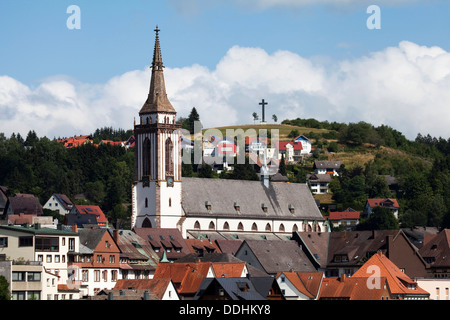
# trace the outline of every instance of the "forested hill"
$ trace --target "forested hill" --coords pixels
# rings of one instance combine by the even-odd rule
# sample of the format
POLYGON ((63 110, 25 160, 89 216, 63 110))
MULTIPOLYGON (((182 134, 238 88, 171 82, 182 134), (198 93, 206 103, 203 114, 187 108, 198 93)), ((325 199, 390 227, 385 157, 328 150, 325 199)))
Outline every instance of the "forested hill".
MULTIPOLYGON (((282 138, 289 139, 299 133, 305 134, 312 142, 315 150, 309 161, 298 165, 288 165, 286 173, 291 182, 305 182, 305 175, 310 172, 312 161, 329 159, 344 160, 345 168, 340 178, 334 180, 332 186, 334 201, 341 210, 350 207, 360 211, 368 197, 397 197, 401 207, 401 222, 405 225, 450 226, 450 139, 436 138, 426 135, 418 135, 414 141, 407 140, 400 132, 386 126, 375 127, 363 122, 351 124, 320 122, 313 119, 284 120, 282 124, 270 124, 271 129, 279 126, 280 132, 290 130, 282 138), (384 182, 379 179, 378 175, 391 175, 396 177, 399 183, 399 189, 396 195, 389 193, 384 182)), ((111 221, 128 218, 129 214, 121 204, 131 202, 131 187, 134 175, 134 152, 120 146, 102 145, 96 146, 89 144, 75 148, 67 149, 61 144, 46 137, 37 137, 33 130, 24 138, 17 133, 7 137, 0 132, 0 185, 8 187, 10 196, 16 193, 31 193, 39 197, 43 205, 53 193, 63 193, 73 200, 77 194, 85 194, 89 203, 100 205, 111 221)), ((126 140, 132 132, 120 129, 102 128, 91 134, 95 144, 101 140, 126 140)), ((247 174, 251 167, 242 165, 241 176, 245 179, 253 179, 255 174, 247 174)), ((237 178, 229 173, 220 178, 237 178)), ((201 176, 197 171, 188 173, 201 176)))
MULTIPOLYGON (((364 122, 346 124, 333 122, 320 122, 314 119, 283 120, 283 124, 302 127, 303 132, 308 132, 308 127, 317 131, 305 135, 314 143, 316 149, 312 158, 316 160, 326 160, 330 159, 343 160, 345 165, 338 179, 334 179, 330 185, 334 201, 340 210, 350 207, 356 210, 362 210, 367 198, 378 198, 395 197, 400 205, 400 222, 403 227, 417 226, 431 226, 450 227, 450 139, 432 137, 428 134, 418 134, 414 141, 407 140, 401 132, 384 125, 376 127, 364 122), (397 193, 392 193, 389 189, 383 175, 394 176, 398 182, 397 193), (323 129, 321 134, 317 129, 323 129)), ((304 173, 295 166, 290 166, 291 174, 301 173, 292 180, 302 181, 304 173)), ((292 132, 289 136, 294 137, 297 132, 292 132)))

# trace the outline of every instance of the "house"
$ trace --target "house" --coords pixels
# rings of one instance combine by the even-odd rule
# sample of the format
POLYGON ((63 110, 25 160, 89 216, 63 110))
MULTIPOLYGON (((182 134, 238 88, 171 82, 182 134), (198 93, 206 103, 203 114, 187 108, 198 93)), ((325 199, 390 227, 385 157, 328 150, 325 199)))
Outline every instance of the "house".
POLYGON ((303 135, 300 135, 296 137, 291 141, 295 144, 293 145, 300 144, 301 144, 302 147, 301 152, 302 155, 307 155, 311 153, 312 149, 312 143, 307 137, 303 135))
POLYGON ((84 228, 79 229, 75 226, 72 227, 78 232, 80 241, 80 247, 79 251, 73 254, 70 264, 76 273, 75 277, 79 284, 83 296, 93 296, 104 289, 112 289, 119 279, 120 259, 120 250, 115 242, 113 237, 107 229, 103 228, 90 229, 84 228))
POLYGON ((64 230, 60 224, 57 229, 43 228, 38 224, 30 226, 0 226, 0 256, 4 257, 2 264, 8 265, 8 272, 7 279, 10 279, 12 298, 19 300, 26 300, 30 299, 45 300, 75 299, 79 298, 79 291, 77 287, 71 285, 69 272, 70 270, 69 261, 72 254, 79 251, 79 238, 78 233, 64 230))
POLYGON ((241 260, 245 261, 249 264, 271 275, 276 276, 278 273, 292 270, 300 272, 314 272, 316 271, 315 267, 295 241, 289 240, 245 240, 236 253, 236 257, 241 260))
POLYGON ((164 253, 169 261, 175 261, 188 254, 191 253, 189 247, 186 243, 179 230, 175 228, 133 228, 134 232, 148 243, 161 261, 164 253))
POLYGON ((256 278, 236 277, 226 277, 222 278, 204 278, 197 292, 194 297, 194 300, 284 300, 277 282, 273 277, 260 277, 256 278))
POLYGON ((72 148, 81 146, 85 144, 91 143, 92 145, 93 141, 93 137, 89 135, 79 135, 81 136, 66 137, 61 139, 57 139, 57 142, 63 144, 65 148, 72 148))
POLYGON ((297 242, 300 247, 317 270, 317 271, 325 273, 327 267, 328 261, 328 250, 331 232, 322 232, 318 233, 314 232, 293 232, 292 239, 297 242))
POLYGON ((341 162, 343 161, 315 161, 313 167, 314 172, 317 174, 328 174, 334 176, 339 176, 338 171, 343 163, 341 162))
POLYGON ((332 175, 328 174, 318 174, 314 173, 312 174, 307 174, 306 178, 311 189, 314 194, 328 194, 329 188, 329 183, 330 183, 332 179, 332 175))
POLYGON ((429 265, 427 269, 427 278, 436 278, 434 279, 450 278, 450 229, 444 229, 436 235, 430 235, 426 237, 423 245, 419 251, 420 254, 429 265))
MULTIPOLYGON (((330 232, 327 249, 326 262, 325 276, 330 277, 339 277, 342 273, 351 276, 372 256, 379 251, 386 255, 390 260, 401 268, 406 273, 412 277, 426 277, 426 264, 424 260, 420 255, 417 248, 413 245, 401 230, 375 230, 371 231, 354 231, 330 232)), ((299 232, 300 245, 308 247, 309 243, 304 235, 299 232)))
POLYGON ((323 272, 302 272, 288 271, 286 272, 279 273, 276 275, 276 279, 283 295, 286 300, 317 300, 321 286, 324 276, 323 272))
POLYGON ((69 213, 73 208, 73 204, 71 200, 65 195, 63 194, 59 194, 55 193, 49 198, 45 204, 44 203, 43 209, 48 209, 53 211, 57 211, 61 215, 65 215, 69 213))
POLYGON ((192 300, 197 292, 204 278, 206 278, 210 269, 210 262, 195 262, 191 263, 173 262, 174 263, 166 262, 160 262, 157 266, 153 279, 171 279, 172 282, 181 300, 192 300))
POLYGON ((301 143, 295 143, 291 141, 280 141, 277 145, 278 155, 278 159, 281 160, 283 155, 286 162, 297 162, 301 160, 303 148, 301 143))
POLYGON ((160 260, 159 256, 155 252, 147 241, 131 230, 120 230, 116 229, 111 232, 115 242, 120 250, 120 259, 119 264, 120 268, 119 273, 119 279, 148 279, 153 277, 157 265, 160 260))
POLYGON ((159 300, 179 300, 179 297, 173 284, 171 280, 167 278, 163 278, 159 279, 148 279, 118 280, 115 285, 114 290, 147 290, 151 294, 152 294, 159 300))
POLYGON ((386 278, 387 285, 392 299, 412 300, 423 299, 429 299, 430 293, 418 286, 417 282, 412 279, 399 267, 389 259, 381 252, 377 252, 368 260, 364 264, 358 271, 354 273, 352 277, 356 278, 360 277, 366 279, 366 283, 372 288, 379 288, 383 285, 382 278, 386 278))
POLYGON ((364 208, 363 215, 364 216, 369 216, 373 213, 372 212, 375 207, 382 207, 390 209, 394 216, 398 219, 399 204, 398 203, 396 199, 367 199, 367 201, 364 208))
POLYGON ((377 283, 380 285, 374 286, 368 285, 368 277, 347 277, 343 273, 339 278, 324 278, 320 290, 319 300, 391 300, 393 297, 389 289, 389 285, 385 276, 377 278, 377 283))
POLYGON ((83 215, 84 214, 88 214, 95 215, 96 219, 96 224, 99 226, 103 226, 101 227, 107 226, 108 222, 106 217, 105 215, 99 206, 95 205, 74 205, 74 206, 70 212, 70 214, 79 214, 83 215))
POLYGON ((13 197, 9 197, 8 204, 5 211, 7 215, 24 213, 22 214, 41 216, 43 215, 43 210, 38 198, 31 194, 17 194, 13 197))
POLYGON ((450 286, 450 278, 417 278, 416 281, 419 287, 430 293, 430 299, 435 300, 450 300, 449 290, 450 286))
POLYGON ((343 226, 344 230, 350 230, 354 228, 359 222, 360 216, 360 212, 358 212, 350 208, 349 208, 342 212, 330 212, 328 219, 333 226, 334 228, 338 228, 339 226, 343 226))

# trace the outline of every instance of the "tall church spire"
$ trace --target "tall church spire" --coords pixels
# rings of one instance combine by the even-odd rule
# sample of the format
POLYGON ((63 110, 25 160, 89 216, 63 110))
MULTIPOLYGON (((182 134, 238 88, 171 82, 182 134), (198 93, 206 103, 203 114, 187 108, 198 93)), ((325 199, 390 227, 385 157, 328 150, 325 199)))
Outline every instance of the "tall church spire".
POLYGON ((152 71, 149 94, 147 99, 140 111, 139 114, 147 114, 151 113, 160 112, 177 113, 173 107, 167 97, 164 78, 163 69, 164 68, 162 60, 160 44, 159 39, 159 33, 160 29, 156 25, 155 34, 156 32, 155 42, 152 65, 152 71))

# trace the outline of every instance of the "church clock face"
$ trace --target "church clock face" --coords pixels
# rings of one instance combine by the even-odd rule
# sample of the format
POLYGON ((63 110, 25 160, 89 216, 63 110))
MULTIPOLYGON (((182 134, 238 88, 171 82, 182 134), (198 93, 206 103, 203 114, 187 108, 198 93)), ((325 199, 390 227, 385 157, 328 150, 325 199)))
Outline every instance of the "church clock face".
POLYGON ((167 177, 167 186, 169 187, 173 187, 174 185, 174 178, 172 177, 167 177))

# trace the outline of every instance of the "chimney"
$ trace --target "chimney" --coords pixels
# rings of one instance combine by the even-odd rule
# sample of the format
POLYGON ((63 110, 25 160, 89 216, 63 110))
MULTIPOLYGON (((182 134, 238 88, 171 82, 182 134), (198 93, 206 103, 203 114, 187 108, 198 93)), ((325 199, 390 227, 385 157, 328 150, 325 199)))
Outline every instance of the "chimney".
POLYGON ((343 282, 344 282, 346 277, 345 273, 344 273, 340 275, 340 281, 343 282))
POLYGON ((144 290, 144 294, 143 299, 145 300, 149 300, 149 292, 146 290, 145 292, 144 290))
POLYGON ((118 244, 119 236, 119 231, 118 229, 114 229, 113 232, 113 238, 116 243, 117 244, 118 244))
POLYGON ((34 226, 35 229, 37 230, 41 228, 41 224, 39 223, 35 223, 34 226))
POLYGON ((108 293, 108 300, 113 300, 113 292, 112 291, 108 293))
POLYGON ((77 224, 73 224, 72 227, 72 232, 76 232, 74 233, 78 232, 77 228, 77 224))

